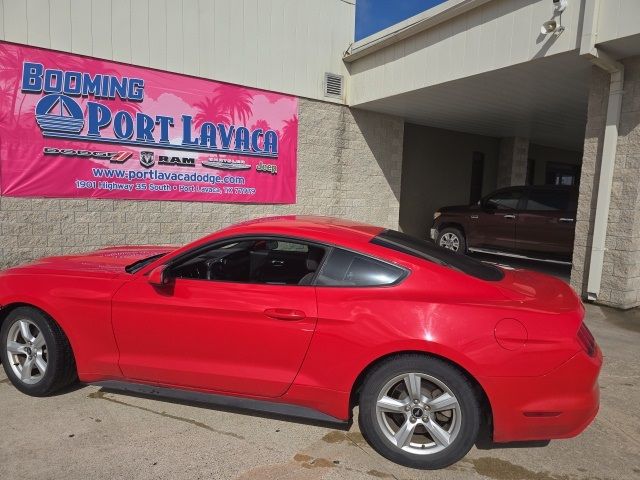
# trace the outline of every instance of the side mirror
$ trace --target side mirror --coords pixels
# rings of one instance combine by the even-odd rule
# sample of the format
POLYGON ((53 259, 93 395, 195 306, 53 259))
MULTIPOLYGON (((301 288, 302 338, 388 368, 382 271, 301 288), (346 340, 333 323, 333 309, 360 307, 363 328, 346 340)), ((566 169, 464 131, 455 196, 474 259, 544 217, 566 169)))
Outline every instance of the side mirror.
POLYGON ((497 210, 497 206, 493 203, 489 202, 483 202, 481 205, 482 210, 489 213, 493 213, 497 210))
POLYGON ((170 283, 170 279, 167 274, 167 270, 166 265, 161 265, 152 270, 149 274, 147 279, 148 283, 156 287, 160 287, 168 285, 170 283))

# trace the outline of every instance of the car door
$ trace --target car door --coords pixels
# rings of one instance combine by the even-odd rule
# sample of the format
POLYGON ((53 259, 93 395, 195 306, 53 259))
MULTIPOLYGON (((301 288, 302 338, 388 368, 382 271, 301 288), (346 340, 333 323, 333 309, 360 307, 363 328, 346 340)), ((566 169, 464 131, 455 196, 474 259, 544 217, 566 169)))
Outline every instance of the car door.
POLYGON ((510 188, 497 191, 481 200, 480 210, 471 212, 468 225, 467 238, 469 247, 484 248, 495 250, 513 250, 515 246, 516 224, 519 212, 519 206, 522 195, 522 188, 510 188))
POLYGON ((150 284, 145 275, 125 285, 114 295, 112 315, 113 329, 120 352, 119 364, 124 376, 132 380, 197 389, 269 397, 275 397, 284 394, 300 368, 316 325, 317 315, 315 287, 290 284, 271 284, 266 276, 260 283, 252 283, 248 266, 242 259, 249 258, 251 252, 244 248, 242 243, 230 244, 215 245, 209 250, 166 267, 171 277, 168 285, 160 287, 150 284), (223 272, 231 264, 236 272, 223 272))
POLYGON ((575 225, 575 209, 573 199, 572 190, 565 188, 550 187, 548 188, 532 188, 528 191, 523 209, 518 216, 516 231, 516 245, 518 250, 524 253, 530 253, 534 255, 544 255, 550 257, 567 258, 572 255, 575 225))

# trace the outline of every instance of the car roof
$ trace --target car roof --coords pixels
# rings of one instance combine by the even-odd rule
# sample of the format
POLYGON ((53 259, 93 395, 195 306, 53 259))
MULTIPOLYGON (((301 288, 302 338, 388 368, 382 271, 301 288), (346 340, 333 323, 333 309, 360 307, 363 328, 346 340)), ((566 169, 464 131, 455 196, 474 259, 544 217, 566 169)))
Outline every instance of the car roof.
POLYGON ((325 216, 296 215, 259 218, 238 223, 218 232, 218 234, 235 235, 270 234, 303 237, 323 241, 356 243, 367 242, 386 229, 381 227, 355 221, 325 216))

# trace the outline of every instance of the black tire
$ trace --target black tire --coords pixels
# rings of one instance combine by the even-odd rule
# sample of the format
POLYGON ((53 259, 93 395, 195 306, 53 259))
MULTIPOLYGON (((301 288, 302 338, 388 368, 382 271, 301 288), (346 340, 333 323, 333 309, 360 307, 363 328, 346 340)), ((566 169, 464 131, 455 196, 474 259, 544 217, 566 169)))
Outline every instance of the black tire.
POLYGON ((43 312, 34 307, 17 307, 7 315, 0 329, 0 355, 5 373, 15 387, 22 392, 31 396, 45 396, 50 395, 63 388, 68 386, 77 380, 76 365, 69 341, 55 321, 43 312), (35 383, 27 384, 14 372, 7 350, 8 336, 12 326, 21 320, 26 320, 34 324, 43 336, 46 346, 46 367, 44 375, 35 383))
POLYGON ((475 393, 474 387, 468 378, 458 369, 444 361, 436 358, 418 354, 407 354, 392 357, 375 366, 365 378, 359 399, 359 426, 364 437, 373 448, 384 457, 396 463, 413 468, 430 470, 444 468, 457 462, 465 456, 477 440, 481 419, 480 404, 475 393), (413 453, 400 448, 386 436, 380 423, 376 406, 380 392, 391 381, 401 375, 409 373, 426 374, 443 383, 453 394, 457 400, 460 413, 457 433, 449 445, 440 450, 429 454, 413 453))
POLYGON ((441 248, 444 248, 457 254, 465 254, 467 250, 466 240, 464 234, 460 229, 452 227, 448 227, 439 232, 436 241, 436 245, 441 248), (451 248, 448 248, 443 245, 445 239, 453 238, 450 236, 454 236, 458 243, 458 247, 456 251, 451 248))

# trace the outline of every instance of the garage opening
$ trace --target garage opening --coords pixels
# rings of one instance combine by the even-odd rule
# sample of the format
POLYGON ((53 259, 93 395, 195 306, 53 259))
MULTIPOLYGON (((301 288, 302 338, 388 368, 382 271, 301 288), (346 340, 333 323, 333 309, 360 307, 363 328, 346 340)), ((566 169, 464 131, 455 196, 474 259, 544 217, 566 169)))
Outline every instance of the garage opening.
MULTIPOLYGON (((474 205, 497 189, 510 186, 555 186, 578 190, 582 157, 582 151, 527 142, 525 150, 518 153, 526 156, 519 160, 519 164, 506 167, 504 163, 505 149, 514 148, 510 139, 466 133, 414 124, 405 124, 402 181, 400 208, 400 226, 403 231, 419 238, 429 238, 435 213, 444 207, 474 205), (505 172, 510 167, 514 172, 505 172)), ((498 257, 474 251, 473 255, 490 261, 550 271, 568 279, 570 267, 556 264, 546 265, 515 257, 498 257)), ((556 222, 572 223, 573 216, 559 216, 556 222)), ((551 219, 549 224, 540 223, 540 228, 553 228, 551 219)), ((516 149, 521 147, 515 142, 516 149)))

